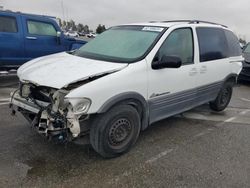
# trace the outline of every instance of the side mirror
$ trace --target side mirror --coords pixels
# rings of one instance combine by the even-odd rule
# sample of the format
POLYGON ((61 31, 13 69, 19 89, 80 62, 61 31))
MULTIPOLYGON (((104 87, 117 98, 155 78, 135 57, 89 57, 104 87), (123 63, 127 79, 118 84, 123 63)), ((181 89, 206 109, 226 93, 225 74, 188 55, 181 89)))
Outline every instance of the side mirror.
POLYGON ((61 37, 62 33, 59 31, 58 30, 56 34, 57 40, 57 42, 60 46, 61 42, 61 37))
POLYGON ((62 31, 57 31, 56 35, 59 39, 60 38, 62 33, 60 32, 62 31))
POLYGON ((152 69, 156 69, 169 68, 177 68, 181 67, 182 62, 180 58, 176 56, 166 56, 164 55, 160 60, 156 60, 152 62, 152 69))

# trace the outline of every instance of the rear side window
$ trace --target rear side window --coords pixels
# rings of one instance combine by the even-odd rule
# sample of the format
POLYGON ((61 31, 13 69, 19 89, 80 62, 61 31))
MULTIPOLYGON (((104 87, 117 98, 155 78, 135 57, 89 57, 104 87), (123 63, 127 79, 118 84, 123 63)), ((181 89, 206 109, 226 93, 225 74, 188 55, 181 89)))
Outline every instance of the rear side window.
POLYGON ((198 38, 199 42, 200 60, 200 62, 202 62, 220 59, 226 58, 228 54, 228 47, 224 31, 222 29, 218 28, 205 28, 201 27, 196 29, 197 31, 198 38))
POLYGON ((57 31, 56 30, 54 26, 52 24, 48 23, 35 21, 30 21, 30 19, 27 23, 28 27, 28 31, 30 34, 41 35, 56 36, 57 31))
POLYGON ((9 32, 13 33, 17 32, 17 27, 16 18, 12 17, 10 17, 0 16, 0 32, 9 32))
POLYGON ((165 55, 166 56, 176 56, 182 59, 182 65, 192 64, 193 62, 194 53, 193 40, 193 36, 191 28, 181 28, 175 30, 171 33, 169 35, 160 48, 157 54, 157 58, 160 59, 165 55))
POLYGON ((226 30, 225 29, 225 33, 228 44, 228 55, 231 57, 236 56, 240 56, 241 54, 241 49, 240 44, 238 39, 233 33, 233 32, 226 30))

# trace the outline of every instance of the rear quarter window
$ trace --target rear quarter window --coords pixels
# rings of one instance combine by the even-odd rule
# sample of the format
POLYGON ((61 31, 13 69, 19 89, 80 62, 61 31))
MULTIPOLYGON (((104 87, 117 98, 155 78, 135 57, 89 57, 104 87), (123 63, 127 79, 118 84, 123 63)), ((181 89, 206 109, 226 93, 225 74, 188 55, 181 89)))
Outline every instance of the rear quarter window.
POLYGON ((4 32, 15 33, 18 31, 17 27, 16 18, 12 17, 4 16, 0 16, 0 32, 4 32))
POLYGON ((228 45, 228 54, 230 57, 239 56, 241 55, 241 49, 240 44, 238 39, 234 34, 232 31, 226 30, 224 31, 225 33, 228 45))
POLYGON ((200 62, 202 62, 220 59, 226 58, 228 55, 228 46, 225 34, 223 30, 224 29, 216 28, 203 27, 199 27, 197 28, 196 28, 199 44, 200 58, 200 62))

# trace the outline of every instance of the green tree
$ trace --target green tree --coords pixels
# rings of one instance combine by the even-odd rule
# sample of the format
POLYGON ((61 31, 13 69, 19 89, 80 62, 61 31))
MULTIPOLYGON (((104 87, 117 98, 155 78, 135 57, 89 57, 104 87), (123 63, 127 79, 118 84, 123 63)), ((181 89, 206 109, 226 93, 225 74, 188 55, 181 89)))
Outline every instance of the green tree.
POLYGON ((106 31, 106 28, 104 24, 102 27, 103 32, 106 31))
POLYGON ((71 19, 69 23, 70 25, 70 29, 74 31, 78 30, 77 29, 77 28, 74 21, 72 20, 71 19))
MULTIPOLYGON (((58 19, 58 23, 61 28, 65 30, 71 30, 81 32, 89 33, 90 31, 89 27, 88 25, 84 25, 81 23, 76 24, 75 21, 71 20, 69 21, 63 20, 60 18, 56 18, 58 19)), ((106 30, 105 26, 104 25, 102 26, 101 24, 102 30, 106 30)))
POLYGON ((66 21, 66 25, 65 29, 67 30, 71 29, 71 23, 68 21, 66 21))
POLYGON ((248 44, 247 43, 246 40, 242 39, 243 38, 239 38, 239 42, 243 44, 244 45, 248 44))
POLYGON ((61 28, 63 26, 62 21, 60 18, 56 18, 58 19, 58 23, 61 28))
POLYGON ((85 33, 89 33, 90 32, 89 27, 88 25, 85 25, 83 29, 85 33))
POLYGON ((83 24, 79 23, 77 26, 77 31, 79 32, 83 32, 84 31, 84 27, 83 24))
POLYGON ((96 33, 99 34, 105 31, 106 29, 105 25, 103 25, 99 24, 96 29, 96 33))
POLYGON ((67 23, 64 19, 62 22, 62 28, 65 29, 66 29, 67 23))
POLYGON ((74 21, 72 20, 68 21, 66 23, 66 28, 64 29, 69 30, 77 31, 75 30, 77 30, 77 26, 76 26, 74 21))

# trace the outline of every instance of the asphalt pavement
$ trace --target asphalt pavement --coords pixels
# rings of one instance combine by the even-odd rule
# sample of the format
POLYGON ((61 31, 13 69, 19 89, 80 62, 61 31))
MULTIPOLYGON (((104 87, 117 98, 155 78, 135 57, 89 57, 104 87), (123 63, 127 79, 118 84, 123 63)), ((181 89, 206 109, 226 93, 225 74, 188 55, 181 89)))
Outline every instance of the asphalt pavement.
POLYGON ((233 98, 229 106, 225 111, 218 113, 212 111, 205 105, 184 113, 156 123, 141 134, 138 141, 129 153, 114 159, 104 159, 94 152, 88 145, 84 146, 71 143, 65 145, 51 142, 45 139, 32 130, 26 120, 19 114, 11 116, 7 103, 9 92, 19 85, 14 81, 12 82, 0 83, 0 161, 0 187, 105 187, 193 187, 230 187, 237 188, 250 187, 250 85, 242 84, 234 88, 233 98))

